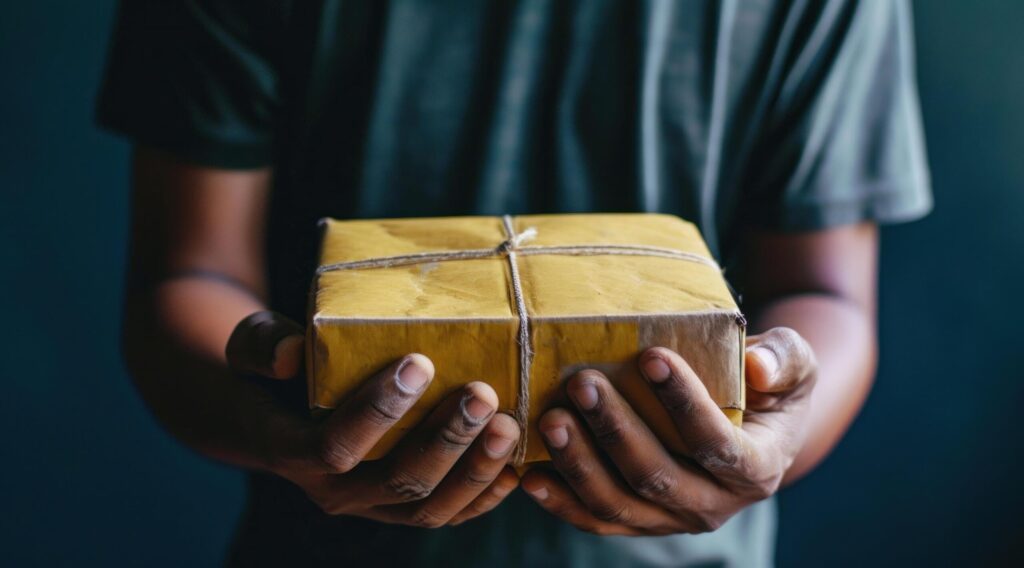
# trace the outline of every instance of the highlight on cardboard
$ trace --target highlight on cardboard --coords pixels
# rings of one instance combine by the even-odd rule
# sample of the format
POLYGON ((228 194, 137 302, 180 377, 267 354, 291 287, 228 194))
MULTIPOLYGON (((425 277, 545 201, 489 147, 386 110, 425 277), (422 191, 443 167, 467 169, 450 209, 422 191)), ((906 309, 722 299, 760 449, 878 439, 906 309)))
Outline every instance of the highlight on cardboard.
POLYGON ((323 409, 335 408, 369 376, 410 352, 424 353, 434 361, 438 374, 415 406, 386 434, 367 458, 381 458, 449 392, 472 381, 483 380, 495 387, 502 409, 516 417, 525 431, 513 459, 518 465, 550 459, 535 425, 541 414, 564 397, 563 382, 579 369, 594 368, 604 372, 668 448, 678 452, 686 451, 666 411, 639 373, 636 358, 647 347, 664 346, 679 352, 703 381, 714 401, 738 425, 744 408, 743 358, 746 324, 719 269, 695 225, 673 216, 656 214, 578 214, 336 221, 324 220, 320 262, 311 293, 307 360, 310 406, 323 409))

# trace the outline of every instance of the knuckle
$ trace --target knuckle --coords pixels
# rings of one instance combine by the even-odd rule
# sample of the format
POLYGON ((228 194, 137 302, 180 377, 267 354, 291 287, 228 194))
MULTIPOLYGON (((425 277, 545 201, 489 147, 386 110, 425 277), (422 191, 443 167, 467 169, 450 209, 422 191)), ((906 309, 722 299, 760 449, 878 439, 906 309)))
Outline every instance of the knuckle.
POLYGON ((770 330, 766 333, 767 341, 780 357, 790 358, 796 368, 805 373, 812 371, 817 365, 813 350, 804 338, 794 329, 787 327, 778 327, 770 330))
POLYGON ((662 501, 675 493, 676 485, 676 478, 669 472, 661 467, 659 467, 643 472, 633 480, 631 484, 636 492, 642 497, 648 500, 658 502, 662 501))
POLYGON ((335 473, 345 473, 350 471, 360 462, 359 458, 343 440, 332 437, 326 437, 321 445, 319 452, 319 460, 335 473))
POLYGON ((449 424, 440 431, 439 440, 442 450, 448 452, 463 452, 473 441, 476 437, 461 425, 449 424))
POLYGON ((495 478, 495 475, 491 472, 482 468, 470 468, 466 473, 463 480, 463 484, 468 488, 472 489, 481 490, 491 485, 495 478))
POLYGON ((804 342, 803 338, 798 332, 791 328, 787 327, 777 327, 768 331, 767 335, 779 343, 786 345, 790 345, 804 342))
POLYGON ((569 523, 575 525, 577 521, 575 511, 565 504, 561 502, 557 502, 553 503, 544 503, 543 507, 552 515, 569 523))
POLYGON ((694 515, 694 533, 707 533, 716 531, 724 524, 724 520, 718 515, 711 513, 699 513, 694 515))
POLYGON ((772 496, 775 492, 778 482, 770 482, 766 483, 758 483, 754 485, 751 492, 754 499, 758 501, 766 499, 772 496))
POLYGON ((331 516, 335 516, 343 514, 345 511, 340 500, 339 499, 326 497, 324 495, 315 493, 308 490, 305 491, 307 498, 311 501, 324 513, 331 516))
POLYGON ((722 503, 710 498, 704 499, 699 499, 684 517, 687 520, 693 534, 714 532, 721 528, 730 517, 732 513, 722 509, 722 503))
POLYGON ((812 347, 805 340, 801 339, 798 350, 799 358, 801 363, 798 367, 800 376, 805 379, 812 379, 816 377, 818 368, 818 364, 816 356, 812 347))
POLYGON ((583 531, 599 536, 610 536, 615 534, 610 526, 596 523, 587 523, 580 527, 583 531))
POLYGON ((559 468, 562 475, 570 485, 578 486, 589 481, 593 473, 593 469, 585 460, 579 459, 569 459, 562 463, 559 468))
POLYGON ((457 518, 461 520, 466 520, 480 515, 491 509, 494 503, 490 500, 479 500, 473 502, 457 515, 457 518))
POLYGON ((768 461, 760 460, 753 460, 741 470, 733 481, 742 496, 753 501, 757 501, 770 497, 777 491, 788 468, 788 462, 781 459, 772 459, 768 461))
POLYGON ((671 416, 686 416, 695 412, 696 408, 696 404, 692 396, 687 392, 678 388, 678 384, 667 381, 664 387, 659 387, 662 404, 671 416))
POLYGON ((792 336, 787 340, 798 363, 800 370, 807 372, 817 368, 817 362, 813 349, 805 339, 794 331, 790 330, 792 336))
POLYGON ((783 473, 776 473, 757 479, 750 481, 748 493, 752 499, 759 501, 770 497, 775 494, 781 483, 783 477, 783 473))
POLYGON ((447 524, 449 518, 440 514, 428 507, 422 507, 414 512, 409 521, 411 525, 422 528, 439 528, 447 524))
POLYGON ((415 501, 425 499, 433 492, 434 486, 425 482, 418 478, 412 477, 405 474, 400 473, 390 476, 384 483, 385 489, 390 493, 397 496, 403 501, 415 501))
POLYGON ((492 492, 497 499, 502 499, 514 490, 516 489, 519 483, 517 478, 510 479, 506 478, 496 483, 495 483, 492 489, 492 492))
POLYGON ((402 414, 399 410, 394 400, 378 398, 375 397, 370 400, 366 408, 366 418, 375 425, 380 426, 388 426, 395 423, 400 419, 402 414))
POLYGON ((707 470, 713 472, 718 472, 731 470, 736 468, 742 457, 742 451, 740 445, 733 440, 726 440, 706 443, 695 451, 694 457, 699 464, 707 470))
POLYGON ((446 526, 455 527, 461 525, 472 518, 477 515, 473 512, 465 511, 454 517, 446 523, 446 526))
POLYGON ((633 514, 627 505, 615 503, 602 503, 591 508, 591 512, 596 519, 610 523, 625 525, 630 525, 633 518, 633 514))
POLYGON ((627 438, 627 433, 625 428, 620 421, 609 418, 604 418, 595 423, 594 428, 594 435, 600 445, 609 448, 617 447, 623 445, 627 438))

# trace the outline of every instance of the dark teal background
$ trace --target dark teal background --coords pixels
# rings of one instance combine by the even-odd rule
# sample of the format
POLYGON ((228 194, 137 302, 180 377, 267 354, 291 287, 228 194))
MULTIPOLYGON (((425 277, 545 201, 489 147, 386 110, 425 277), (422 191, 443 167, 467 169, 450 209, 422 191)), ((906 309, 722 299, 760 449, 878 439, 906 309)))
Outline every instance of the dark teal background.
MULTIPOLYGON (((927 220, 883 231, 881 306, 882 357, 878 383, 862 416, 832 457, 814 475, 782 494, 779 561, 781 566, 935 564, 981 564, 1024 559, 1023 494, 1017 468, 1024 459, 1024 441, 1016 411, 1024 401, 1024 351, 1018 330, 1024 259, 1024 3, 1008 0, 964 1, 917 2, 919 75, 937 207, 927 220)), ((114 1, 63 2, 6 2, 0 14, 0 302, 4 319, 0 328, 0 563, 7 565, 108 565, 185 566, 218 564, 244 499, 240 474, 200 459, 162 433, 135 394, 121 367, 117 346, 127 208, 127 145, 92 127, 92 106, 112 21, 114 1)))

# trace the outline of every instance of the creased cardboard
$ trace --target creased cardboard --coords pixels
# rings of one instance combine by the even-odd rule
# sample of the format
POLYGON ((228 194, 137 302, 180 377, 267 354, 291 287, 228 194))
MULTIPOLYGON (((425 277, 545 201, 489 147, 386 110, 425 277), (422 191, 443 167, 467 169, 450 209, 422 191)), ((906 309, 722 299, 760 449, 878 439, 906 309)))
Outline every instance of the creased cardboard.
MULTIPOLYGON (((670 450, 685 451, 668 415, 640 375, 635 359, 645 348, 660 345, 679 351, 705 384, 715 402, 738 424, 744 407, 743 354, 745 323, 720 272, 712 267, 679 259, 644 256, 536 254, 517 258, 530 329, 530 346, 535 354, 529 371, 530 407, 525 462, 549 459, 535 423, 545 409, 564 401, 563 383, 574 371, 593 367, 605 373, 670 450)), ((437 376, 418 402, 369 454, 370 460, 384 455, 450 391, 478 379, 495 387, 503 411, 512 411, 517 401, 519 370, 518 318, 510 288, 510 269, 507 257, 498 253, 492 258, 447 260, 393 267, 324 272, 316 277, 310 302, 308 369, 310 405, 315 408, 335 408, 368 377, 410 352, 420 352, 433 359, 437 376)), ((414 253, 496 248, 508 237, 499 217, 460 217, 449 218, 325 221, 320 265, 414 253)), ((640 245, 667 248, 711 257, 696 227, 673 216, 648 214, 523 215, 512 219, 516 232, 535 227, 537 234, 529 245, 640 245)))

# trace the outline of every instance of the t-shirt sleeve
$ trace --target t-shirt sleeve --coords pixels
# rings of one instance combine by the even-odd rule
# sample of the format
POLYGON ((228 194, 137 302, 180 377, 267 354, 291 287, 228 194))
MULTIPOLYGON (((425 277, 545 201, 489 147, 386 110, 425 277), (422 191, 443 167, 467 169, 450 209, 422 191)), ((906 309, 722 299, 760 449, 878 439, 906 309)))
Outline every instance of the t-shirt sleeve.
POLYGON ((811 26, 805 19, 792 23, 788 31, 798 38, 791 42, 791 49, 774 57, 782 58, 784 71, 756 151, 752 157, 747 186, 752 191, 753 219, 767 229, 787 231, 814 230, 869 220, 881 223, 907 221, 923 216, 931 209, 932 200, 916 82, 910 7, 905 0, 811 3, 819 9, 811 26))
POLYGON ((279 105, 273 44, 275 16, 269 6, 274 3, 251 0, 122 0, 97 107, 97 120, 100 126, 123 135, 138 144, 159 148, 191 162, 217 167, 243 169, 268 165, 272 158, 276 110, 279 105))

